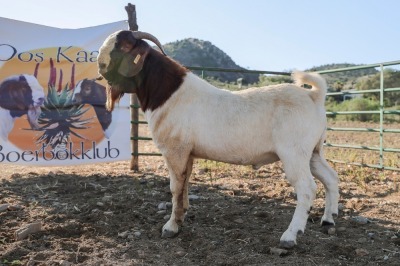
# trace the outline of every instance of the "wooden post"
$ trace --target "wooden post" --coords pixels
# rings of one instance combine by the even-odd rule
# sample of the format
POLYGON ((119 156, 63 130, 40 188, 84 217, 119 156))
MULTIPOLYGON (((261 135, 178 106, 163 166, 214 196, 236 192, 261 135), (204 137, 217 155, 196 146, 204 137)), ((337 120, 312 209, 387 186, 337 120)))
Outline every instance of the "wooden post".
MULTIPOLYGON (((134 138, 131 142, 131 149, 132 155, 130 165, 130 170, 137 171, 139 170, 138 153, 139 149, 138 144, 139 128, 139 124, 135 122, 139 120, 139 109, 138 111, 139 102, 136 94, 131 94, 130 102, 131 108, 131 130, 130 135, 134 138)), ((128 19, 129 29, 133 31, 137 31, 138 29, 135 5, 129 3, 125 8, 128 15, 128 19)))
POLYGON ((126 9, 128 15, 128 19, 129 29, 133 31, 137 31, 138 29, 136 13, 135 5, 128 3, 129 4, 125 7, 125 11, 126 9))

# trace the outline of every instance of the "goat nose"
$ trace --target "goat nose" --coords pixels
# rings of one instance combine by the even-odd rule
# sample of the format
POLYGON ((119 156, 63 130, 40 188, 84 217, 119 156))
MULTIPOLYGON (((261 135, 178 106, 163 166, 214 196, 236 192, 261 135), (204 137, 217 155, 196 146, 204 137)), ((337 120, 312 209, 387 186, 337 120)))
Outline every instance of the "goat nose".
POLYGON ((82 99, 80 93, 76 93, 78 94, 75 94, 72 100, 72 103, 76 104, 81 102, 82 99))
POLYGON ((107 65, 104 63, 99 63, 99 68, 101 69, 105 69, 107 65))
POLYGON ((37 103, 37 105, 43 105, 44 101, 44 98, 42 97, 40 98, 38 98, 37 103))

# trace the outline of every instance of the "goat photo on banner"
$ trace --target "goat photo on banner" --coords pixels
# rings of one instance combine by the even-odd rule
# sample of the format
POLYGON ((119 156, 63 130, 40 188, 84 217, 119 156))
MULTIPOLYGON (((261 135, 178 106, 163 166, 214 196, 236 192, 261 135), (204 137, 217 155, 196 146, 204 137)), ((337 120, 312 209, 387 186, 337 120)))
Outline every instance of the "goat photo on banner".
POLYGON ((130 140, 129 133, 129 97, 123 98, 117 111, 112 113, 105 108, 106 100, 105 82, 96 81, 98 48, 103 40, 110 32, 127 27, 127 23, 123 21, 83 29, 61 29, 18 21, 4 18, 0 18, 2 24, 1 35, 7 37, 0 44, 0 163, 51 165, 70 165, 125 160, 130 158, 129 144, 130 140), (118 132, 114 131, 118 127, 118 132))
POLYGON ((35 76, 26 75, 17 75, 11 76, 2 81, 0 85, 0 143, 7 143, 10 132, 13 128, 15 119, 24 115, 27 115, 27 119, 32 129, 38 129, 39 127, 38 120, 41 113, 41 106, 43 105, 44 97, 44 90, 37 80, 35 76))

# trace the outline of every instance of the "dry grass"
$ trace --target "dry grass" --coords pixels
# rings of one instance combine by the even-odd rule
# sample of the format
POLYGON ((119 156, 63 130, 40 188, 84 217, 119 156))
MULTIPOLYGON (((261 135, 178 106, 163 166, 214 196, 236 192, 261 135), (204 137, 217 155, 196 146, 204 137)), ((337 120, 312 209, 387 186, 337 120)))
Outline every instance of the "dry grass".
MULTIPOLYGON (((333 144, 339 144, 361 146, 374 147, 379 148, 380 143, 379 132, 362 132, 328 131, 327 138, 327 142, 333 144)), ((342 148, 329 147, 325 149, 326 157, 333 160, 338 160, 353 163, 373 164, 378 165, 380 161, 379 151, 375 151, 361 150, 342 148)), ((377 129, 379 128, 379 124, 368 122, 331 121, 329 123, 329 127, 350 128, 366 128, 377 129)), ((400 149, 400 135, 395 133, 384 133, 383 138, 383 148, 393 148, 400 149)), ((400 168, 400 153, 384 152, 383 159, 383 165, 390 167, 400 168)), ((384 129, 400 129, 400 123, 384 124, 384 129)))

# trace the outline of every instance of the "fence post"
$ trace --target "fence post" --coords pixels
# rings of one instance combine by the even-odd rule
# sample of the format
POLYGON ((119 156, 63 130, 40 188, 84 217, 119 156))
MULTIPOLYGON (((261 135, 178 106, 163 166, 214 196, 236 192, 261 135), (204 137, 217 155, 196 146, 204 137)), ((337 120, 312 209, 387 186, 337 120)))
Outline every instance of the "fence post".
MULTIPOLYGON (((131 140, 131 149, 132 155, 130 165, 130 170, 137 171, 139 170, 138 157, 138 140, 137 140, 139 128, 139 124, 132 121, 139 121, 139 109, 138 111, 139 102, 136 94, 131 94, 130 101, 131 109, 130 107, 131 116, 131 128, 130 132, 131 140)), ((133 31, 137 31, 138 29, 136 13, 135 5, 129 3, 125 8, 128 15, 128 19, 129 29, 133 31)))
POLYGON ((384 135, 383 137, 384 131, 384 124, 383 126, 384 120, 384 68, 382 63, 380 66, 380 101, 379 105, 380 117, 380 137, 379 139, 380 143, 379 156, 379 160, 380 166, 383 171, 384 167, 384 160, 383 155, 384 157, 383 150, 383 141, 384 135))

